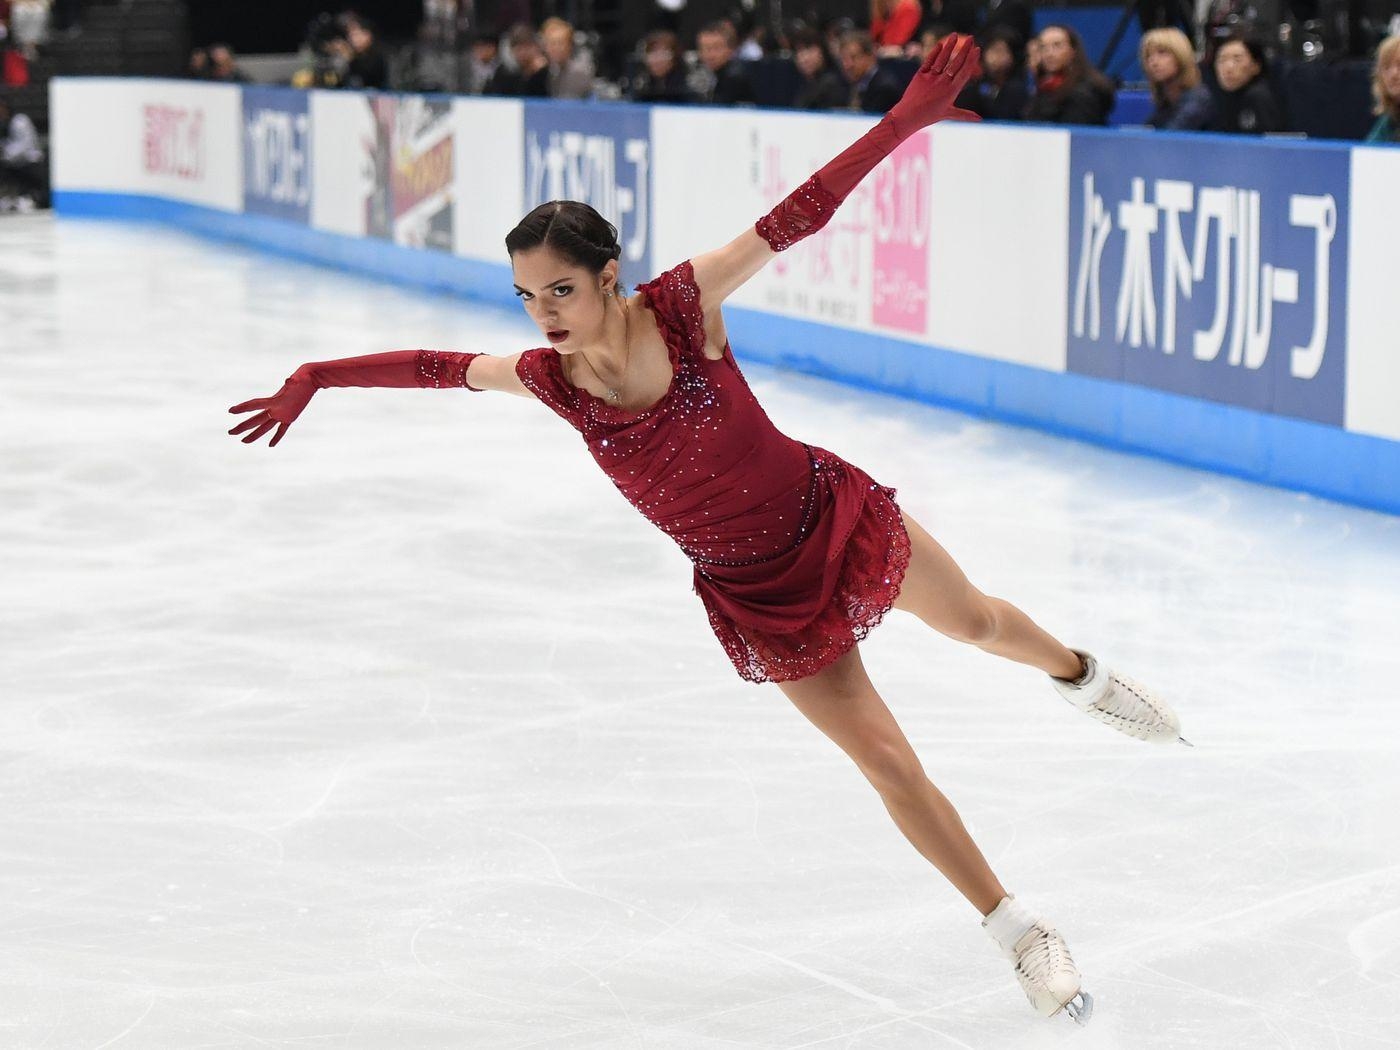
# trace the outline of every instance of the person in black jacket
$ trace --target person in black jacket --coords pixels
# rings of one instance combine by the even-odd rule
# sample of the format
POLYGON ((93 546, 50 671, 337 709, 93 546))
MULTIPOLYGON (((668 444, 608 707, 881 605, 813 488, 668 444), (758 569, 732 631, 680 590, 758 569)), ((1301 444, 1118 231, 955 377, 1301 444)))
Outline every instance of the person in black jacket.
POLYGON ((794 32, 792 39, 795 65, 802 77, 802 82, 792 103, 794 108, 813 110, 844 108, 848 104, 849 93, 847 85, 840 75, 829 65, 821 36, 813 30, 804 28, 794 32))
POLYGON ((536 33, 529 25, 523 23, 515 25, 510 31, 507 39, 516 68, 512 69, 503 64, 497 69, 486 85, 483 94, 501 96, 548 97, 548 61, 536 33))
POLYGON ((733 24, 726 21, 716 21, 708 24, 697 33, 697 48, 701 62, 712 74, 713 82, 700 101, 716 105, 753 104, 756 100, 756 93, 752 82, 743 64, 735 56, 737 41, 733 24))
POLYGON ((345 32, 350 54, 343 87, 386 90, 389 86, 389 72, 387 58, 376 40, 373 27, 365 20, 357 16, 346 18, 345 32))
POLYGON ((1266 54, 1258 41, 1242 36, 1230 36, 1216 51, 1214 65, 1217 83, 1213 93, 1214 113, 1205 130, 1220 132, 1256 135, 1285 129, 1282 111, 1270 85, 1266 54))
POLYGON ((904 86, 892 73, 878 65, 873 40, 868 33, 859 30, 846 33, 841 39, 840 58, 844 75, 848 84, 848 108, 869 113, 886 113, 903 94, 904 86))
POLYGON ((643 66, 632 76, 626 96, 633 101, 651 103, 683 104, 694 100, 687 82, 686 70, 680 59, 680 45, 678 36, 670 30, 659 29, 648 33, 643 41, 643 66))
POLYGON ((1077 31, 1068 26, 1056 24, 1045 27, 1040 34, 1040 69, 1035 93, 1026 110, 1025 117, 1028 121, 1084 125, 1106 125, 1114 103, 1114 89, 1111 83, 1093 67, 1086 55, 1083 43, 1077 31))
POLYGON ((985 120, 1004 121, 1018 121, 1022 119, 1030 97, 1025 75, 1022 39, 1010 26, 1002 24, 989 29, 983 36, 981 61, 984 75, 970 83, 957 101, 958 106, 976 113, 985 120))

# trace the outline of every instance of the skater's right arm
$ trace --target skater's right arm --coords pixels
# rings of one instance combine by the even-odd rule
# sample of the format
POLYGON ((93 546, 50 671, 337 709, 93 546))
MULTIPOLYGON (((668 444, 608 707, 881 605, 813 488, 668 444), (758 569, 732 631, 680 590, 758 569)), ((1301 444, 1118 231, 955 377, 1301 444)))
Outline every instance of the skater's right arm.
POLYGON ((405 350, 345 359, 304 364, 289 376, 278 393, 266 398, 256 398, 231 407, 230 413, 255 412, 227 432, 232 435, 252 430, 242 441, 250 444, 276 426, 270 445, 275 447, 318 390, 327 387, 463 388, 476 391, 495 390, 532 398, 536 396, 518 378, 515 369, 520 353, 506 358, 483 354, 417 350, 405 350))

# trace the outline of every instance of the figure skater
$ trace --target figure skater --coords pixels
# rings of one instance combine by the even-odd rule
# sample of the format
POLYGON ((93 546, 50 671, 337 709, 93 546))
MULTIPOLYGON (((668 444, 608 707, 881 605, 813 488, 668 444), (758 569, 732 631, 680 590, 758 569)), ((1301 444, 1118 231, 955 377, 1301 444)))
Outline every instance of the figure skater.
POLYGON ((863 668, 857 643, 893 608, 910 612, 944 635, 1046 672, 1061 696, 1093 718, 1140 740, 1171 743, 1180 739, 1179 720, 1163 701, 1082 651, 1065 647, 1012 604, 976 590, 945 550, 895 503, 895 492, 828 450, 788 438, 775 428, 742 377, 725 334, 721 303, 781 251, 820 230, 855 185, 905 138, 943 118, 976 119, 952 103, 979 66, 979 53, 969 37, 951 36, 930 54, 895 107, 874 127, 731 243, 674 266, 627 296, 618 288, 618 232, 589 205, 554 201, 532 210, 506 238, 516 293, 551 345, 510 356, 414 350, 302 365, 275 395, 232 406, 231 413, 256 412, 228 431, 253 443, 275 427, 274 447, 318 389, 330 386, 459 388, 500 391, 540 400, 580 432, 591 455, 630 503, 674 540, 694 564, 693 582, 716 635, 742 679, 775 682, 797 708, 857 763, 906 837, 983 915, 982 925, 1013 963, 1020 983, 1037 1012, 1088 1021, 1093 1002, 1057 928, 1004 890, 948 800, 928 779, 916 754, 863 668))

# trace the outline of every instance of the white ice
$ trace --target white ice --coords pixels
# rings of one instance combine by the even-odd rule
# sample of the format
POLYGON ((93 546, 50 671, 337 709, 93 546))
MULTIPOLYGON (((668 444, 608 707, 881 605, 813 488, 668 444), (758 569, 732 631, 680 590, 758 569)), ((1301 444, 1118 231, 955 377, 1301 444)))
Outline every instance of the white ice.
POLYGON ((273 392, 298 363, 418 346, 508 352, 537 344, 524 317, 145 227, 24 217, 0 225, 0 1047, 677 1048, 1371 1048, 1400 1041, 1400 519, 753 366, 754 389, 784 431, 841 453, 890 486, 984 589, 1010 598, 1067 641, 1096 650, 1175 702, 1195 749, 1152 750, 1073 712, 1037 673, 950 642, 896 613, 864 645, 865 662, 936 783, 953 800, 1006 887, 1063 928, 1098 1005, 1090 1028, 1035 1017, 971 908, 903 838, 856 767, 772 687, 741 683, 708 630, 682 555, 619 497, 567 426, 536 402, 460 391, 326 390, 274 450, 228 437, 230 404, 273 392))

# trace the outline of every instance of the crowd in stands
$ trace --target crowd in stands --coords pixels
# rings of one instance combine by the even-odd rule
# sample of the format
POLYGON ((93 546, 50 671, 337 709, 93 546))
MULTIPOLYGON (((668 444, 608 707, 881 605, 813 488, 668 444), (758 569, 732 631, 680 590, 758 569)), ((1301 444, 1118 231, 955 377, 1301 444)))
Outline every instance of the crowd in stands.
MULTIPOLYGON (((950 32, 973 32, 983 49, 982 72, 956 103, 987 120, 1106 126, 1116 106, 1117 85, 1095 67, 1079 33, 1070 25, 1050 24, 1033 34, 1031 10, 1025 0, 1005 0, 993 5, 966 0, 906 0, 869 0, 868 21, 860 28, 850 18, 836 18, 821 27, 794 22, 780 32, 721 18, 700 27, 690 47, 665 24, 645 33, 615 76, 601 77, 596 70, 589 36, 556 16, 537 27, 521 21, 498 32, 476 33, 462 49, 456 82, 441 89, 484 95, 574 99, 595 98, 670 104, 745 105, 883 113, 897 101, 921 60, 950 32)), ((1154 104, 1146 123, 1154 128, 1254 135, 1290 131, 1287 110, 1265 46, 1246 33, 1209 33, 1203 54, 1180 28, 1158 27, 1144 33, 1138 57, 1154 104)), ((351 12, 326 21, 309 39, 306 65, 291 81, 299 87, 389 87, 388 64, 369 23, 351 12)), ((1400 43, 1392 36, 1379 47, 1374 76, 1377 121, 1369 141, 1397 141, 1396 98, 1400 97, 1400 43)), ((194 53, 190 75, 235 82, 243 77, 227 47, 218 44, 194 53)))

